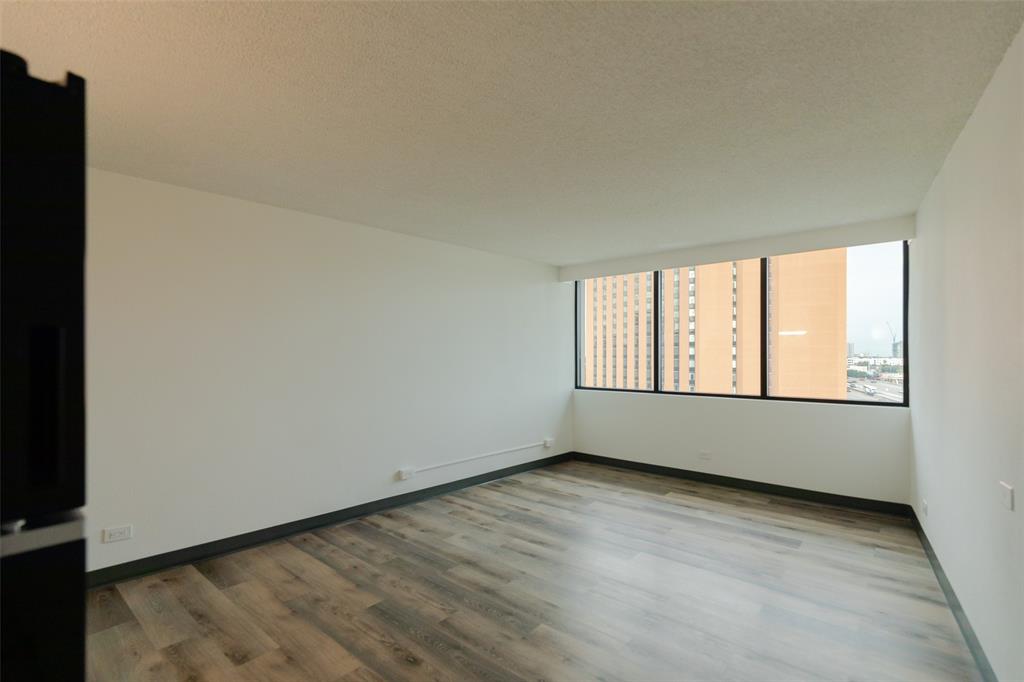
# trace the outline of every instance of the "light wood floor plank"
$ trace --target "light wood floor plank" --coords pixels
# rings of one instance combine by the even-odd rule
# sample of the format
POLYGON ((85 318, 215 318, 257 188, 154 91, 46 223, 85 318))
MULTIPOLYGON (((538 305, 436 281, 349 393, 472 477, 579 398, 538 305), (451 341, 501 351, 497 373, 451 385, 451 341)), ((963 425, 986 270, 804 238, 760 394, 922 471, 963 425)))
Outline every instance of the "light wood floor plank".
POLYGON ((87 681, 92 682, 126 682, 130 681, 151 682, 176 681, 179 675, 173 665, 155 648, 138 622, 131 620, 87 636, 87 681))
POLYGON ((304 619, 294 610, 278 600, 272 589, 256 580, 232 586, 224 591, 256 624, 276 641, 280 649, 287 654, 287 660, 303 671, 309 681, 332 682, 360 667, 361 663, 335 640, 304 619))

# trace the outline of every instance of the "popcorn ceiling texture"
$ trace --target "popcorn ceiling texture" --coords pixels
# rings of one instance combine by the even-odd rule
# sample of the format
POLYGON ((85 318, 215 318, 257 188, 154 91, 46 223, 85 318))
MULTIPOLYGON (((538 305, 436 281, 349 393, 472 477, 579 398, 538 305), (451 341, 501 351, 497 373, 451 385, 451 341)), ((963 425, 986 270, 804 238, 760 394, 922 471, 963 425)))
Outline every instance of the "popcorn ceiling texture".
POLYGON ((2 46, 27 58, 33 74, 56 79, 68 68, 88 78, 90 165, 123 173, 559 265, 737 240, 913 213, 1024 18, 1024 4, 975 2, 807 3, 131 3, 4 3, 0 23, 2 46))

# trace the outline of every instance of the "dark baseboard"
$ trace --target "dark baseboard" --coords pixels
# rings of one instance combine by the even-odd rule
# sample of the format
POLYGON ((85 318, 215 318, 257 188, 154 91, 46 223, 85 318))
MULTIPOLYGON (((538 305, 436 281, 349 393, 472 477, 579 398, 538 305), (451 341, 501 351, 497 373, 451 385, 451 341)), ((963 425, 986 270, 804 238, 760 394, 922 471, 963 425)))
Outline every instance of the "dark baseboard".
POLYGON ((634 470, 723 486, 788 497, 796 499, 867 511, 876 512, 910 518, 913 513, 912 508, 906 504, 882 501, 804 489, 665 466, 638 462, 578 452, 572 452, 572 458, 581 461, 634 470))
POLYGON ((914 514, 908 505, 819 492, 694 471, 575 452, 569 452, 446 483, 331 512, 160 554, 88 572, 86 578, 88 588, 106 585, 254 546, 306 531, 371 514, 529 470, 572 459, 605 465, 789 497, 797 499, 910 517, 914 514))
POLYGON ((987 682, 998 682, 998 679, 985 653, 939 560, 916 514, 911 512, 913 524, 950 609, 960 629, 969 650, 975 661, 983 680, 987 682))
POLYGON ((261 544, 299 533, 427 499, 432 497, 533 469, 572 459, 572 453, 563 453, 462 479, 362 504, 347 508, 254 531, 87 572, 86 577, 87 587, 92 588, 137 577, 176 566, 190 563, 261 544))

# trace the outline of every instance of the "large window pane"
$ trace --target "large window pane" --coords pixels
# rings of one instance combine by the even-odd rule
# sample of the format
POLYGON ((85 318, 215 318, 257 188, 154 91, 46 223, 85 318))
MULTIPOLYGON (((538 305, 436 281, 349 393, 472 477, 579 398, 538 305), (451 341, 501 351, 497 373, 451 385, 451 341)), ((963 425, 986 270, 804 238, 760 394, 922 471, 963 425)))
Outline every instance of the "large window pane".
POLYGON ((580 358, 579 369, 579 384, 586 387, 653 390, 653 302, 654 290, 653 273, 648 272, 588 279, 579 283, 580 358))
POLYGON ((770 396, 903 403, 903 246, 900 242, 825 250, 773 257, 768 260, 768 392, 770 396))
POLYGON ((661 340, 659 346, 662 390, 669 391, 723 394, 760 395, 760 259, 746 260, 662 270, 661 340))

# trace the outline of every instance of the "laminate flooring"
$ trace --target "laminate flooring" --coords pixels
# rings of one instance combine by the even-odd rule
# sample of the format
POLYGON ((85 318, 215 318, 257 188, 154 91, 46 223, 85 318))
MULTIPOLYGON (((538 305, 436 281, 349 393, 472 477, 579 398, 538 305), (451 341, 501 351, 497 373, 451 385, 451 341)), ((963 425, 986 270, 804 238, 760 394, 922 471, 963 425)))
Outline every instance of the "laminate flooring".
POLYGON ((88 679, 97 682, 124 680, 259 680, 355 682, 414 680, 871 680, 959 680, 980 678, 913 528, 904 519, 571 460, 363 518, 90 591, 88 612, 88 679))

